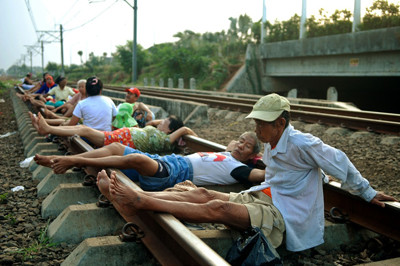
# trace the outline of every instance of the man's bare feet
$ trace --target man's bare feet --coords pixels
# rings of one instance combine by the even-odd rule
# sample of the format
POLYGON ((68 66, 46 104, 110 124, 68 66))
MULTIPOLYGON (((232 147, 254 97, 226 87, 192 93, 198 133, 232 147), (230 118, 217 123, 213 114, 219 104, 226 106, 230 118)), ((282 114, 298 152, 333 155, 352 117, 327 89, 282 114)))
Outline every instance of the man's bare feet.
POLYGON ((124 218, 129 222, 134 220, 134 217, 142 204, 142 199, 138 192, 126 185, 121 182, 117 177, 115 172, 113 171, 110 176, 110 181, 109 190, 110 196, 109 200, 113 203, 113 205, 124 218))
POLYGON ((38 129, 37 129, 39 134, 44 135, 49 134, 50 127, 45 120, 45 118, 39 112, 38 117, 38 129))
POLYGON ((51 168, 53 163, 53 159, 57 158, 59 156, 53 155, 48 156, 44 155, 36 154, 34 158, 34 161, 38 164, 47 167, 51 168))
POLYGON ((54 173, 58 174, 62 174, 66 172, 67 170, 72 168, 72 167, 76 166, 76 164, 73 156, 57 156, 56 158, 52 159, 52 163, 51 167, 52 167, 54 173))
MULTIPOLYGON (((97 181, 96 183, 100 191, 105 197, 111 201, 110 198, 109 187, 110 183, 110 179, 107 174, 105 170, 104 169, 100 171, 97 176, 97 181)), ((114 172, 113 172, 114 174, 116 173, 114 172)))

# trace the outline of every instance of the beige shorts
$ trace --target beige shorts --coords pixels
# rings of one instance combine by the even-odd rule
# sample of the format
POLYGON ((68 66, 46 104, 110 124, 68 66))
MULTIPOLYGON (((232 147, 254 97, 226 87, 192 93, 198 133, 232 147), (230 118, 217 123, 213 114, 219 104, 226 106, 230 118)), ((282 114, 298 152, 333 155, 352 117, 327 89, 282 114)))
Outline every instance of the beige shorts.
POLYGON ((250 218, 251 225, 260 228, 263 233, 270 242, 273 247, 278 247, 282 242, 285 229, 284 221, 282 216, 278 209, 272 204, 272 199, 261 191, 254 191, 256 192, 244 193, 230 193, 229 201, 237 203, 244 204, 248 211, 250 218))

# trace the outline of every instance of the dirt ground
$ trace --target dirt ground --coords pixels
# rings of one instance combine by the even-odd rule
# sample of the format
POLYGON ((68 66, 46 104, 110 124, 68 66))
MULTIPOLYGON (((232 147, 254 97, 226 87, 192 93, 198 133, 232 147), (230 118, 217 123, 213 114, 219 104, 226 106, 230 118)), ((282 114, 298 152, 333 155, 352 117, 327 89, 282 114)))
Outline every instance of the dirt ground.
MULTIPOLYGON (((18 133, 12 134, 17 131, 16 121, 8 91, 0 96, 4 101, 0 102, 0 170, 0 265, 59 265, 76 246, 63 244, 55 245, 46 236, 46 227, 52 221, 42 219, 40 213, 42 199, 36 197, 36 189, 37 181, 33 181, 31 173, 25 168, 21 168, 19 164, 25 159, 22 142, 18 133), (24 191, 11 192, 11 189, 23 185, 24 191), (3 137, 6 133, 11 133, 11 135, 3 137)), ((372 134, 353 139, 351 133, 346 131, 344 135, 328 134, 326 126, 310 125, 294 122, 295 127, 312 133, 331 145, 343 150, 364 176, 369 179, 373 187, 386 193, 400 198, 400 163, 400 143, 390 144, 383 144, 384 136, 372 134)), ((400 249, 398 243, 384 239, 380 239, 382 244, 378 250, 369 248, 368 243, 355 247, 341 247, 344 251, 332 253, 316 249, 300 253, 294 253, 286 258, 285 265, 351 265, 394 256, 399 257, 400 249)), ((242 132, 254 129, 254 124, 250 121, 241 121, 234 115, 230 118, 223 115, 219 116, 216 112, 210 112, 210 124, 205 124, 200 127, 193 127, 196 133, 203 138, 222 144, 227 145, 231 139, 236 139, 242 132)))

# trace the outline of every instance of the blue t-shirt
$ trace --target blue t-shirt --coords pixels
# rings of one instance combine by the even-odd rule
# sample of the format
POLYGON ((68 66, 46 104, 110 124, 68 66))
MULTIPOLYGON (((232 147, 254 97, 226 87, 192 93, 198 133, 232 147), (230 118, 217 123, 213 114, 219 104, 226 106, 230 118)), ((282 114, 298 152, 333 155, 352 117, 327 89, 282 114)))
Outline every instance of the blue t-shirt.
POLYGON ((40 88, 39 90, 34 93, 39 94, 47 94, 51 88, 56 87, 54 86, 58 86, 57 85, 55 82, 54 85, 49 88, 47 85, 47 83, 44 83, 40 88))

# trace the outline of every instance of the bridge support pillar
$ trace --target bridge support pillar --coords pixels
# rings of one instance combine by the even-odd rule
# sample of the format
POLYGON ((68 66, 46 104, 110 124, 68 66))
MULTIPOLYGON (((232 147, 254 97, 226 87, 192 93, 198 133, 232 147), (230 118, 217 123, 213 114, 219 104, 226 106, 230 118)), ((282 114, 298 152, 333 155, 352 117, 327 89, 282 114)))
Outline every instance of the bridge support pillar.
POLYGON ((338 101, 338 92, 335 87, 329 87, 327 91, 327 100, 330 101, 338 101))

